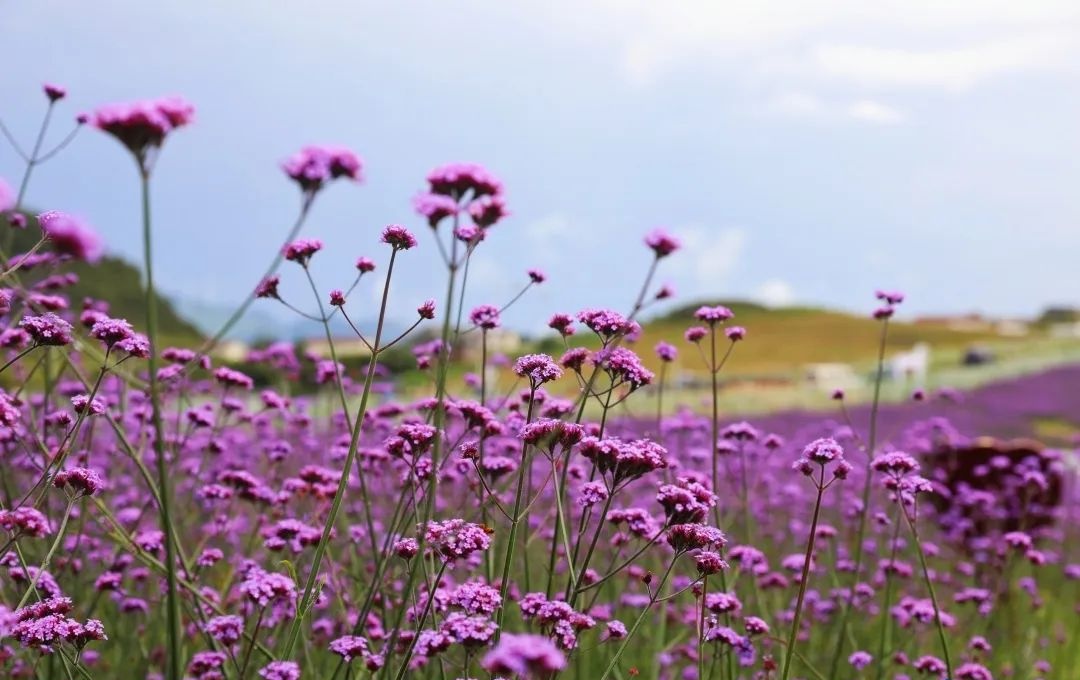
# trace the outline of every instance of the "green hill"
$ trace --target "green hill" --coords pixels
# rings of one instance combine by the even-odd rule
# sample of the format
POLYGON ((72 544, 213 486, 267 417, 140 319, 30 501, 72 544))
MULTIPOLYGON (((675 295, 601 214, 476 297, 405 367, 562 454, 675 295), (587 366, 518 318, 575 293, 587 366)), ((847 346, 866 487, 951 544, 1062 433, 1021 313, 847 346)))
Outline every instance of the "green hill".
MULTIPOLYGON (((119 257, 106 256, 94 264, 75 262, 65 264, 61 271, 76 273, 79 278, 78 283, 65 289, 73 307, 78 310, 84 297, 89 297, 109 302, 111 316, 127 319, 138 330, 144 331, 146 327, 145 310, 145 292, 140 268, 119 257)), ((178 314, 171 301, 158 294, 159 326, 162 344, 197 344, 203 337, 196 327, 178 314)), ((28 215, 27 229, 14 231, 12 253, 23 253, 34 247, 38 240, 40 232, 32 215, 28 215)), ((32 284, 45 276, 46 272, 32 271, 21 275, 24 284, 32 284)))

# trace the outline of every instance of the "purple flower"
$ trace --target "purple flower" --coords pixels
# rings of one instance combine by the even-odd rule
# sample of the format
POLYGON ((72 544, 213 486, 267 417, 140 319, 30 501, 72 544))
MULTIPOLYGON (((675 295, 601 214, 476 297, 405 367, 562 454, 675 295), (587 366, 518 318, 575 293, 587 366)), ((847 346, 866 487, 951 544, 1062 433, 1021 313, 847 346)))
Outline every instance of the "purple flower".
POLYGON ((733 326, 726 329, 725 332, 726 337, 733 342, 737 342, 743 340, 746 335, 746 329, 740 326, 733 326))
POLYGON ((366 257, 360 257, 356 262, 356 269, 362 273, 369 273, 375 270, 376 266, 373 260, 366 257))
POLYGON ((413 248, 417 245, 417 240, 406 228, 400 225, 393 224, 388 226, 383 230, 381 239, 383 243, 390 245, 396 250, 405 250, 413 248))
POLYGON ((432 299, 428 299, 416 309, 420 317, 420 318, 430 320, 435 318, 435 301, 432 299))
POLYGON ((272 275, 262 280, 256 288, 255 293, 256 297, 261 298, 279 298, 278 288, 280 281, 280 277, 276 275, 272 275))
POLYGON ((709 510, 716 505, 717 497, 703 485, 686 477, 679 477, 675 484, 664 484, 660 486, 657 495, 657 501, 662 505, 671 524, 681 524, 698 522, 703 519, 709 510))
POLYGON ((459 199, 470 193, 473 199, 485 196, 500 194, 502 190, 502 184, 484 168, 476 164, 466 163, 454 163, 437 167, 428 174, 427 179, 432 194, 450 196, 459 199))
POLYGON ((282 163, 282 168, 289 178, 297 182, 303 192, 314 195, 329 181, 340 178, 346 178, 356 182, 362 181, 362 161, 355 153, 342 147, 310 145, 306 146, 282 163))
POLYGON ((90 117, 91 124, 113 136, 141 159, 150 150, 161 146, 169 133, 194 121, 194 107, 179 97, 166 98, 123 104, 113 104, 100 107, 90 117))
POLYGON ((713 527, 697 523, 682 523, 671 527, 668 531, 668 543, 678 552, 697 549, 707 549, 714 546, 722 548, 727 542, 723 532, 713 527))
POLYGON ((566 666, 565 656, 548 638, 530 634, 517 634, 505 633, 496 648, 486 655, 481 664, 484 669, 494 674, 506 674, 526 677, 544 678, 551 674, 561 670, 566 666))
POLYGON ((299 239, 286 245, 282 252, 285 259, 289 261, 296 262, 305 267, 306 267, 312 256, 317 252, 323 248, 323 241, 316 239, 299 239))
POLYGON ((717 323, 721 323, 734 317, 734 315, 730 309, 722 305, 718 305, 713 307, 703 306, 696 311, 694 315, 697 320, 713 325, 717 323))
POLYGON ((581 311, 578 315, 578 320, 604 340, 609 341, 617 336, 631 334, 640 330, 640 326, 636 323, 611 310, 590 310, 581 311))
POLYGON ((558 332, 564 337, 569 336, 574 334, 573 319, 570 315, 561 313, 556 313, 548 320, 548 326, 558 332))
POLYGON ((363 638, 351 635, 348 635, 332 641, 329 646, 329 650, 339 655, 347 663, 359 658, 366 658, 369 654, 369 647, 367 641, 363 638))
POLYGON ((509 215, 503 197, 498 195, 487 195, 480 197, 472 202, 469 207, 469 214, 476 225, 482 229, 492 226, 502 219, 509 215))
POLYGON ((710 575, 718 573, 727 568, 727 564, 723 559, 719 553, 708 551, 702 551, 695 556, 695 563, 699 573, 703 575, 710 575))
POLYGON ((851 666, 858 670, 862 670, 871 664, 873 660, 873 656, 864 651, 856 651, 849 656, 848 661, 851 666))
POLYGON ((299 665, 291 661, 273 661, 258 671, 259 675, 266 680, 299 680, 301 673, 299 665))
POLYGON ((96 262, 103 256, 103 247, 99 237, 82 221, 68 214, 57 211, 48 211, 37 216, 38 223, 56 253, 79 261, 96 262))
POLYGON ((331 306, 343 306, 346 302, 344 292, 338 289, 335 289, 330 291, 329 297, 331 306))
POLYGON ((534 284, 540 284, 546 281, 546 275, 543 271, 534 268, 527 271, 530 281, 534 284))
POLYGON ((636 353, 625 347, 600 349, 592 355, 593 362, 610 376, 613 383, 618 384, 627 384, 633 390, 649 384, 654 380, 654 374, 644 367, 636 353))
POLYGON ((226 615, 210 618, 205 627, 206 632, 218 642, 227 646, 236 643, 241 639, 244 629, 244 622, 242 618, 238 616, 226 615))
POLYGON ((471 311, 469 317, 471 322, 476 326, 487 330, 497 328, 500 323, 500 318, 499 309, 492 305, 480 305, 471 311))
POLYGON ((94 470, 82 467, 75 467, 57 473, 53 480, 54 486, 61 488, 70 487, 76 491, 77 495, 92 495, 104 488, 104 481, 94 470))
POLYGON ((709 332, 706 328, 698 326, 694 326, 687 329, 684 334, 685 340, 692 343, 697 343, 707 336, 709 332))
POLYGON ((43 91, 50 102, 55 102, 66 97, 67 91, 65 87, 51 83, 45 83, 43 86, 43 91))
POLYGON ((658 358, 665 363, 673 362, 677 357, 678 353, 677 349, 672 345, 664 341, 660 341, 655 346, 654 350, 658 358))
POLYGON ((513 367, 514 373, 522 377, 527 377, 534 388, 544 383, 558 379, 562 374, 562 370, 548 354, 530 354, 518 358, 513 367))
POLYGON ((676 251, 680 246, 679 241, 662 229, 658 228, 648 234, 645 238, 645 243, 649 248, 653 250, 658 259, 669 255, 676 251))
POLYGON ((51 531, 50 525, 46 517, 39 511, 33 508, 24 506, 12 510, 0 509, 0 528, 29 537, 38 538, 48 535, 51 531))
POLYGON ((125 319, 115 319, 107 317, 98 321, 91 327, 90 336, 99 340, 109 348, 121 341, 131 337, 134 332, 130 324, 125 319))
POLYGON ((888 305, 893 306, 897 305, 903 302, 905 297, 903 293, 898 291, 892 291, 878 290, 874 293, 876 298, 883 301, 888 305))
POLYGON ((419 214, 427 219, 429 226, 435 228, 443 219, 457 214, 459 210, 457 202, 449 196, 429 193, 422 193, 414 198, 413 203, 415 209, 419 214))
POLYGON ((58 346, 71 343, 71 325, 55 314, 50 312, 37 316, 25 316, 18 325, 27 332, 36 344, 58 346))
POLYGON ((426 541, 440 554, 449 561, 466 557, 472 553, 486 551, 490 546, 491 540, 489 535, 485 529, 479 525, 467 522, 461 519, 428 522, 425 535, 426 541))
POLYGON ((252 567, 238 587, 239 591, 247 597, 252 602, 264 607, 273 601, 290 602, 296 598, 296 585, 292 579, 282 574, 271 572, 267 572, 257 567, 252 567))

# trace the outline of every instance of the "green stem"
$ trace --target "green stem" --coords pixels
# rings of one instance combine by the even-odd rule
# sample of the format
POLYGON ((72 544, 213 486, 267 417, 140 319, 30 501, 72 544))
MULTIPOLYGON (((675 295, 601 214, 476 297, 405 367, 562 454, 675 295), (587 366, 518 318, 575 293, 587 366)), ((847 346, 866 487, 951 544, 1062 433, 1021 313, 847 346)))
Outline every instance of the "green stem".
POLYGON ((839 632, 836 636, 836 642, 830 666, 828 677, 836 677, 843 650, 843 644, 854 600, 854 590, 860 577, 865 552, 863 546, 869 513, 868 509, 872 477, 871 465, 876 445, 877 427, 881 388, 884 374, 884 358, 889 322, 886 318, 882 324, 879 343, 877 369, 870 417, 869 434, 866 452, 867 457, 864 484, 862 492, 862 505, 854 547, 856 551, 855 563, 851 578, 850 586, 845 596, 839 632))
POLYGON ((160 523, 166 538, 165 543, 167 637, 168 644, 166 672, 166 680, 178 680, 182 677, 181 650, 183 635, 181 612, 177 583, 176 561, 174 556, 176 549, 176 536, 171 515, 170 486, 169 482, 171 474, 165 452, 165 433, 158 382, 158 312, 153 273, 151 215, 150 200, 150 181, 149 170, 140 162, 143 231, 144 261, 146 292, 145 300, 147 324, 147 335, 150 347, 148 367, 149 375, 149 386, 154 434, 154 446, 158 479, 160 523))
POLYGON ((338 485, 323 531, 321 539, 316 549, 302 596, 284 644, 281 658, 290 659, 299 637, 300 628, 313 601, 315 588, 321 564, 346 492, 351 471, 358 452, 360 436, 375 373, 377 357, 385 319, 391 278, 398 249, 393 249, 389 262, 383 291, 373 351, 370 358, 360 402, 353 425, 349 450, 341 474, 338 485))
MULTIPOLYGON (((510 571, 515 550, 518 526, 522 518, 520 517, 526 469, 530 462, 528 457, 529 445, 523 440, 522 445, 522 459, 519 467, 514 508, 511 520, 511 524, 501 575, 500 593, 502 604, 498 612, 497 619, 498 631, 502 630, 506 611, 508 607, 507 596, 510 580, 510 571)), ((534 408, 535 386, 530 396, 529 405, 527 412, 526 425, 531 422, 534 408)))
POLYGON ((911 531, 917 551, 925 583, 927 587, 934 610, 937 631, 947 669, 947 677, 954 678, 952 663, 943 623, 934 585, 929 573, 928 565, 915 522, 908 515, 906 511, 902 513, 911 531))
POLYGON ((649 612, 652 606, 656 601, 668 578, 677 559, 677 554, 666 569, 660 581, 647 606, 643 609, 611 660, 600 680, 606 680, 612 673, 622 655, 649 612))
POLYGON ((797 601, 786 651, 781 680, 788 680, 792 660, 794 656, 800 625, 803 606, 809 578, 809 572, 813 557, 817 526, 820 514, 821 502, 824 490, 824 467, 822 464, 818 486, 818 490, 802 572, 800 586, 797 601))
MULTIPOLYGON (((62 520, 55 537, 45 557, 41 563, 36 574, 32 578, 28 587, 17 604, 16 609, 22 608, 36 590, 37 584, 42 573, 47 570, 54 554, 63 539, 72 510, 74 503, 74 498, 67 505, 62 520)), ((27 571, 27 577, 31 577, 27 571)))
POLYGON ((424 609, 417 623, 417 633, 412 639, 403 659, 400 667, 395 677, 396 680, 401 680, 404 676, 408 669, 408 664, 420 636, 419 634, 422 629, 431 610, 432 603, 435 597, 435 590, 445 571, 447 563, 443 562, 436 575, 434 581, 434 587, 429 592, 426 600, 424 609))

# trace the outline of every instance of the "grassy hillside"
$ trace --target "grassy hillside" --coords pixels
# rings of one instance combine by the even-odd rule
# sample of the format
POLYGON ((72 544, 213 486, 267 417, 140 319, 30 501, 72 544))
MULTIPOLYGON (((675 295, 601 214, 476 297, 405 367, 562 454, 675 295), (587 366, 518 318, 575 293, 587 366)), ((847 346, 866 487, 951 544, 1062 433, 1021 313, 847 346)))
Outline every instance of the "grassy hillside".
MULTIPOLYGON (((106 301, 110 304, 110 315, 127 319, 138 330, 145 331, 145 293, 140 269, 122 258, 106 256, 93 265, 80 262, 65 264, 62 270, 76 273, 79 277, 79 282, 65 291, 74 307, 78 308, 83 298, 88 297, 106 301)), ((158 295, 159 327, 163 344, 196 344, 203 335, 189 322, 177 313, 172 303, 165 297, 158 295)), ((33 216, 28 215, 29 224, 25 230, 15 231, 12 253, 26 252, 36 244, 40 233, 33 216)), ((22 276, 24 283, 31 283, 41 278, 45 274, 34 271, 22 276)))
MULTIPOLYGON (((795 371, 809 363, 838 362, 860 365, 874 362, 879 342, 881 323, 870 318, 819 308, 797 307, 771 309, 751 303, 733 301, 725 303, 736 315, 729 324, 747 327, 747 339, 739 345, 730 365, 734 372, 752 375, 770 375, 795 371)), ((886 351, 890 354, 909 349, 917 342, 929 343, 933 355, 954 357, 974 343, 1023 342, 1025 339, 1003 339, 991 332, 962 332, 939 326, 908 323, 901 317, 890 322, 886 351)), ((662 317, 644 322, 639 348, 652 369, 657 366, 650 349, 661 339, 680 347, 679 368, 689 371, 699 370, 701 361, 694 348, 683 340, 683 331, 689 326, 698 324, 693 315, 699 304, 680 308, 662 317)))

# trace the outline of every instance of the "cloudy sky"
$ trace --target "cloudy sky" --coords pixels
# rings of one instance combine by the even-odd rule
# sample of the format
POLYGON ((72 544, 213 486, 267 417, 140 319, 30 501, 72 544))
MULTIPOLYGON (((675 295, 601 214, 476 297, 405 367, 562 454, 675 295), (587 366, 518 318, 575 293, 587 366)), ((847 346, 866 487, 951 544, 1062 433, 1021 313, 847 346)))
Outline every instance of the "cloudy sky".
MULTIPOLYGON (((298 197, 277 169, 280 160, 306 142, 345 144, 365 157, 367 180, 362 186, 335 185, 320 198, 306 232, 328 243, 317 259, 317 279, 327 289, 347 284, 356 255, 385 255, 375 241, 383 224, 402 221, 422 233, 422 249, 409 256, 397 299, 405 312, 442 289, 435 248, 409 205, 429 168, 447 161, 479 161, 504 180, 513 217, 497 227, 477 257, 471 303, 502 302, 518 288, 530 266, 546 269, 552 280, 516 308, 509 321, 533 329, 550 313, 593 305, 628 306, 649 260, 639 240, 651 227, 666 225, 688 245, 661 272, 683 299, 740 297, 868 310, 874 286, 908 290, 911 311, 1030 314, 1049 302, 1080 304, 1080 3, 989 0, 927 3, 853 1, 806 3, 620 0, 520 2, 206 2, 37 1, 0 3, 0 117, 22 138, 32 137, 44 105, 39 83, 52 80, 70 87, 64 118, 106 102, 181 93, 198 107, 198 124, 169 140, 155 176, 160 277, 167 290, 192 299, 230 303, 248 291, 291 224, 298 197)), ((61 157, 40 169, 29 192, 32 206, 78 213, 97 226, 114 252, 138 257, 137 194, 132 165, 115 142, 87 129, 61 157)), ((22 171, 17 157, 2 147, 0 175, 14 185, 22 171)), ((303 304, 301 281, 290 277, 285 288, 303 304)))

